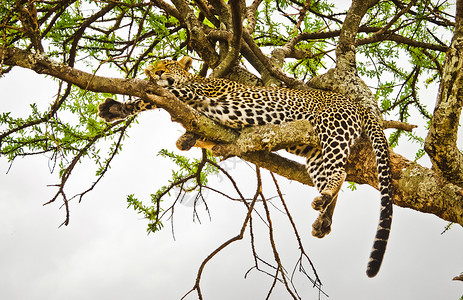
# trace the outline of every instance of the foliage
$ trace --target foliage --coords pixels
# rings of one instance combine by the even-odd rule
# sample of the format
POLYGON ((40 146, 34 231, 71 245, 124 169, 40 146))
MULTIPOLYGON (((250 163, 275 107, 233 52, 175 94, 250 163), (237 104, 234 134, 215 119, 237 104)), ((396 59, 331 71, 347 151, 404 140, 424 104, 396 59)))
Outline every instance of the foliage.
MULTIPOLYGON (((48 157, 52 172, 58 164, 60 177, 65 173, 69 165, 69 157, 90 158, 98 168, 95 173, 98 177, 108 165, 108 160, 101 153, 107 138, 111 140, 118 135, 125 132, 126 124, 122 123, 109 125, 97 118, 97 104, 104 99, 102 95, 73 88, 64 102, 62 96, 58 95, 50 111, 39 111, 35 103, 30 104, 31 113, 27 118, 13 117, 10 112, 0 114, 0 124, 4 130, 0 137, 2 142, 0 151, 11 163, 16 157, 44 154, 48 157)), ((109 150, 110 155, 122 147, 113 143, 109 150)))
POLYGON ((201 159, 191 159, 167 150, 163 149, 157 155, 171 160, 180 168, 177 170, 172 170, 172 176, 167 185, 162 186, 157 192, 151 195, 151 200, 152 206, 146 206, 132 194, 127 197, 127 202, 129 203, 129 207, 133 207, 136 212, 143 215, 150 222, 147 229, 148 233, 153 233, 159 230, 163 227, 161 218, 165 215, 166 211, 161 206, 162 199, 166 196, 175 198, 168 211, 173 212, 173 208, 178 202, 182 202, 187 194, 194 194, 194 208, 200 202, 204 203, 207 210, 207 206, 203 194, 204 190, 207 189, 208 177, 209 175, 218 173, 217 163, 216 159, 209 151, 203 150, 201 159))

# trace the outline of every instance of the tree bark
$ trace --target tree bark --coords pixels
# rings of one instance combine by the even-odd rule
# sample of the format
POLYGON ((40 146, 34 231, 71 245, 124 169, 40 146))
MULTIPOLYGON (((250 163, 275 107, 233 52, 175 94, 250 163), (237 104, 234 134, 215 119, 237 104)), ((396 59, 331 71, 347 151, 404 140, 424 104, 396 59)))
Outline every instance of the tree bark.
POLYGON ((313 78, 307 82, 307 85, 319 89, 331 90, 342 94, 347 95, 364 107, 371 111, 381 123, 382 119, 376 99, 371 91, 362 79, 357 75, 356 60, 356 37, 359 30, 361 20, 369 8, 376 4, 378 0, 363 1, 359 0, 353 0, 352 4, 347 13, 346 18, 342 26, 338 43, 336 47, 336 67, 329 70, 325 74, 313 78))
POLYGON ((430 127, 425 143, 425 149, 433 164, 433 168, 451 182, 460 186, 463 186, 463 155, 457 147, 457 135, 463 101, 463 0, 458 0, 456 8, 456 21, 454 35, 452 41, 445 58, 442 77, 437 98, 437 101, 430 127))

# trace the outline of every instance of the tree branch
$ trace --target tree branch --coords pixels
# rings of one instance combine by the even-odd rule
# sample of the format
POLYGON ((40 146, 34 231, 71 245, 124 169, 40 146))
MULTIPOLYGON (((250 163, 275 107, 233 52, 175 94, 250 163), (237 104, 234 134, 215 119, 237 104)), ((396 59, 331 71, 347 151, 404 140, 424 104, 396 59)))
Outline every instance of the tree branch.
POLYGON ((355 47, 354 47, 356 36, 358 32, 360 25, 361 20, 369 8, 376 4, 379 0, 371 0, 367 1, 357 0, 353 0, 352 4, 347 13, 346 18, 342 26, 338 44, 336 48, 337 64, 336 68, 341 69, 348 70, 355 67, 355 47))
POLYGON ((443 75, 441 80, 437 99, 437 103, 432 117, 431 124, 425 143, 425 149, 432 161, 434 168, 440 172, 445 178, 451 182, 461 186, 463 185, 463 155, 458 148, 456 143, 460 117, 463 103, 463 4, 463 0, 457 1, 456 18, 456 25, 453 38, 449 49, 446 53, 443 70, 443 75))
MULTIPOLYGON (((287 76, 281 71, 275 67, 271 61, 261 50, 256 44, 254 40, 251 35, 247 31, 243 31, 243 36, 244 40, 249 48, 255 56, 265 68, 267 72, 272 76, 285 83, 289 87, 302 89, 306 88, 302 82, 296 79, 287 76)), ((265 75, 262 71, 261 74, 265 75)))
MULTIPOLYGON (((289 179, 298 181, 304 184, 313 185, 303 165, 269 151, 301 143, 316 144, 316 135, 307 123, 298 121, 274 127, 270 125, 246 129, 240 134, 235 131, 219 125, 202 115, 198 113, 163 89, 146 80, 110 78, 93 75, 55 62, 41 54, 34 54, 14 48, 0 51, 6 51, 5 60, 6 65, 16 65, 31 69, 39 73, 50 75, 91 91, 129 95, 142 98, 169 112, 175 121, 180 123, 189 131, 200 135, 208 139, 231 145, 221 145, 217 148, 221 155, 238 155, 244 159, 289 179)), ((391 152, 394 186, 396 191, 394 200, 397 205, 413 208, 418 211, 432 213, 443 219, 463 225, 463 189, 447 181, 437 173, 412 162, 392 152, 391 152)), ((366 138, 362 138, 355 144, 346 169, 348 175, 347 180, 363 184, 365 183, 377 188, 377 172, 375 158, 370 142, 366 138)))
POLYGON ((387 40, 396 42, 400 44, 403 44, 419 48, 434 50, 442 52, 446 52, 448 50, 447 46, 429 43, 417 41, 394 33, 385 32, 381 34, 375 34, 369 37, 361 39, 358 39, 355 43, 356 46, 374 43, 387 40))
POLYGON ((392 120, 384 120, 383 123, 383 128, 385 129, 392 128, 406 131, 411 132, 413 129, 418 127, 417 125, 409 124, 409 123, 392 120))
POLYGON ((355 39, 358 32, 361 20, 369 8, 378 2, 378 0, 363 1, 357 0, 353 0, 352 4, 348 11, 347 15, 340 32, 339 41, 336 47, 336 67, 322 75, 313 78, 306 84, 314 88, 334 91, 348 96, 358 103, 372 112, 380 122, 383 120, 376 99, 371 91, 362 79, 357 75, 355 45, 355 39))
POLYGON ((245 231, 249 222, 250 222, 251 216, 254 209, 255 204, 262 189, 262 185, 261 180, 259 174, 258 176, 257 190, 250 205, 247 205, 245 199, 241 196, 241 201, 246 204, 247 208, 248 209, 239 233, 235 236, 226 241, 219 246, 204 259, 200 266, 198 270, 196 279, 194 287, 180 299, 183 299, 192 292, 196 290, 198 295, 198 299, 203 299, 201 292, 200 283, 201 278, 204 268, 209 261, 216 255, 225 248, 231 244, 235 242, 243 239, 245 231))
POLYGON ((175 6, 179 12, 188 29, 190 37, 190 41, 193 47, 200 55, 206 62, 209 66, 214 67, 217 65, 219 57, 214 48, 214 47, 206 37, 206 35, 202 28, 202 24, 199 21, 195 15, 194 11, 189 7, 187 2, 183 0, 172 0, 172 2, 175 6))
POLYGON ((238 60, 241 47, 242 33, 242 17, 241 19, 242 4, 240 0, 230 0, 229 4, 232 16, 233 34, 232 40, 228 41, 228 51, 226 56, 214 70, 212 74, 213 77, 218 77, 218 78, 226 76, 230 71, 234 65, 236 65, 238 60))

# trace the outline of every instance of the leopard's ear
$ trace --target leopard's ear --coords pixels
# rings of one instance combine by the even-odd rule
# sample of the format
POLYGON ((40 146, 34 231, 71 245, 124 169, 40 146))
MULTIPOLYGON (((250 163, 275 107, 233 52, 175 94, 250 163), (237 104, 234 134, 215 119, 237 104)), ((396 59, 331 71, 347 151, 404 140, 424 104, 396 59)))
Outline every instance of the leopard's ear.
POLYGON ((187 72, 191 66, 193 61, 191 57, 187 56, 183 56, 185 57, 181 58, 179 62, 183 67, 187 72))

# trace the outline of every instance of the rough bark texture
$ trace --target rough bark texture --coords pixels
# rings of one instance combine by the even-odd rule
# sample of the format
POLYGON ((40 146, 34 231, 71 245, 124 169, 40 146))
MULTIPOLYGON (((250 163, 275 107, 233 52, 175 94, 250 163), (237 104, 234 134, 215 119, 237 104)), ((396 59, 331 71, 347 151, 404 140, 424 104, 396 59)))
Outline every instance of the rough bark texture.
POLYGON ((376 4, 378 0, 366 1, 354 0, 348 12, 340 33, 339 41, 336 50, 336 68, 330 70, 326 73, 312 79, 306 84, 314 88, 332 90, 349 96, 355 101, 367 108, 381 121, 381 114, 376 99, 371 91, 362 79, 357 75, 356 62, 356 50, 355 43, 361 20, 369 8, 376 4))
POLYGON ((426 139, 425 149, 433 163, 433 168, 444 176, 449 181, 460 186, 463 186, 463 155, 457 147, 457 135, 463 101, 463 1, 457 1, 457 7, 456 20, 454 36, 451 44, 446 54, 442 77, 437 98, 437 101, 428 135, 426 139))

